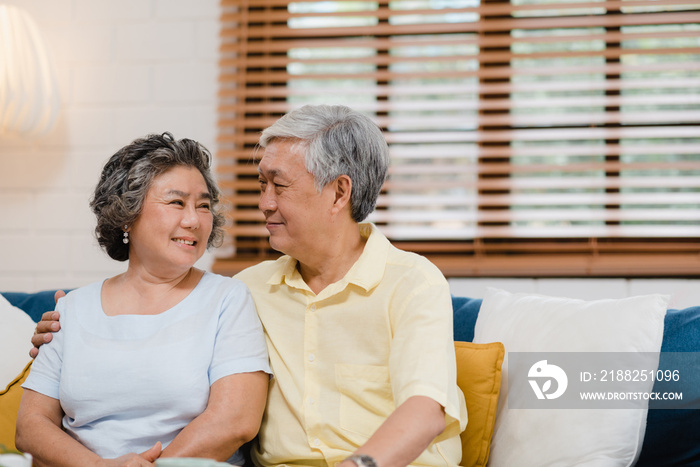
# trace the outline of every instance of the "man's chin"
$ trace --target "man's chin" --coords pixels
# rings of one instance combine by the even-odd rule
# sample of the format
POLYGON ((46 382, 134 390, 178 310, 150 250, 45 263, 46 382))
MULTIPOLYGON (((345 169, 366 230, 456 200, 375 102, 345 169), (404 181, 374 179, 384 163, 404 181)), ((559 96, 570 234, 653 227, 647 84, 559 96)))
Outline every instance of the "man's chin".
POLYGON ((269 237, 269 244, 272 249, 279 252, 283 254, 287 254, 286 250, 284 247, 284 242, 280 241, 280 239, 271 234, 269 237))

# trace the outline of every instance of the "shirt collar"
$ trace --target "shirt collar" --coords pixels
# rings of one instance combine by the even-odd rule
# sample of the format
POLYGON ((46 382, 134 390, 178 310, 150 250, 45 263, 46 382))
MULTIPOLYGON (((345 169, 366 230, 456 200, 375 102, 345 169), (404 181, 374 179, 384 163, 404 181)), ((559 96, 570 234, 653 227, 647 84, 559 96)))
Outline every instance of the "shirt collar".
MULTIPOLYGON (((359 227, 361 236, 367 239, 362 254, 343 279, 329 286, 323 293, 329 292, 334 293, 345 288, 347 284, 354 284, 368 291, 378 285, 384 274, 390 244, 388 240, 373 223, 360 223, 359 227)), ((277 260, 276 268, 267 283, 269 285, 278 285, 284 283, 291 287, 310 291, 309 287, 303 280, 297 269, 297 260, 289 256, 284 256, 277 260)))
POLYGON ((360 257, 346 275, 344 279, 348 282, 359 286, 368 291, 378 285, 384 275, 390 243, 374 224, 368 223, 362 223, 360 226, 360 232, 363 238, 367 239, 363 252, 360 257))
POLYGON ((271 276, 266 283, 269 285, 277 285, 293 280, 294 276, 300 276, 296 268, 297 260, 289 256, 286 255, 276 260, 276 266, 271 276))

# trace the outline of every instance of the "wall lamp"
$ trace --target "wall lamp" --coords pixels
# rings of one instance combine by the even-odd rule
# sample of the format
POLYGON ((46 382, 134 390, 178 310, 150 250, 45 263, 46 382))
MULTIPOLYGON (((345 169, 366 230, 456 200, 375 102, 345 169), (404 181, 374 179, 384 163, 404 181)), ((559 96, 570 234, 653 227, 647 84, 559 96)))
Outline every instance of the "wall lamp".
POLYGON ((37 26, 27 12, 14 6, 0 5, 0 135, 9 134, 30 135, 47 133, 53 126, 56 120, 60 103, 55 74, 37 26))

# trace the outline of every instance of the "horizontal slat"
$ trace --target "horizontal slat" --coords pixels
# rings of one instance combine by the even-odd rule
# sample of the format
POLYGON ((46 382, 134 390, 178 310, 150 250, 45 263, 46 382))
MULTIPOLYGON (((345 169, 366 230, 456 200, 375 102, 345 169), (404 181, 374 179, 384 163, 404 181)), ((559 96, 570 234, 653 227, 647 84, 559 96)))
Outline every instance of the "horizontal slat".
MULTIPOLYGON (((579 254, 566 253, 547 256, 539 251, 535 253, 511 255, 507 254, 470 255, 460 254, 426 254, 429 260, 439 268, 446 277, 535 277, 539 276, 552 277, 684 277, 700 275, 700 256, 686 253, 661 253, 640 255, 639 253, 617 253, 606 255, 594 254, 587 251, 579 254)), ((217 259, 212 270, 218 274, 233 275, 248 267, 255 265, 268 257, 217 259)))
MULTIPOLYGON (((654 154, 673 155, 700 155, 700 141, 695 142, 670 144, 624 144, 613 144, 550 146, 544 145, 492 147, 479 147, 475 145, 453 145, 437 142, 432 142, 423 146, 393 145, 390 149, 393 160, 427 159, 438 150, 441 159, 493 159, 512 158, 517 163, 519 158, 525 158, 555 156, 559 158, 585 157, 598 158, 602 156, 619 155, 635 156, 635 160, 654 154)), ((257 173, 256 158, 262 155, 259 150, 247 149, 245 150, 220 150, 217 154, 217 169, 225 173, 257 173), (234 169, 228 164, 237 164, 234 169)), ((678 162, 678 170, 686 170, 697 169, 699 161, 678 162)), ((501 169, 493 164, 484 164, 483 169, 487 171, 501 169)), ((618 165, 614 165, 610 170, 615 170, 618 165)), ((517 170, 527 170, 526 166, 517 170)), ((534 165, 536 171, 538 166, 534 165)))
MULTIPOLYGON (((364 113, 391 112, 425 112, 430 111, 439 115, 436 111, 459 111, 463 113, 471 112, 475 114, 479 110, 533 109, 566 111, 574 115, 580 115, 581 111, 573 111, 580 107, 590 108, 625 107, 636 109, 640 106, 662 106, 666 107, 675 105, 690 106, 700 106, 700 83, 698 83, 698 94, 685 95, 668 93, 651 95, 625 95, 607 96, 603 95, 583 96, 571 96, 544 98, 540 96, 509 99, 500 99, 476 100, 475 92, 471 92, 467 89, 455 90, 457 94, 432 94, 416 95, 412 98, 402 99, 398 96, 387 101, 376 101, 358 102, 352 107, 364 113)), ((233 112, 269 112, 273 111, 284 112, 290 108, 290 104, 284 102, 256 103, 242 103, 224 107, 233 112)), ((246 125, 251 127, 269 125, 270 118, 249 118, 245 120, 246 125)), ((225 125, 233 124, 236 120, 225 119, 220 122, 225 125)), ((624 115, 624 111, 617 114, 624 115)))
POLYGON ((616 254, 604 255, 587 253, 577 254, 559 254, 548 257, 539 252, 534 254, 524 255, 478 255, 474 257, 466 257, 462 255, 442 256, 428 255, 429 259, 440 268, 446 277, 464 277, 468 276, 483 277, 587 277, 683 277, 700 275, 700 256, 685 253, 675 254, 638 254, 616 254))
MULTIPOLYGON (((303 28, 291 28, 285 25, 248 26, 247 31, 247 38, 255 40, 273 37, 278 38, 296 38, 301 37, 320 38, 355 37, 422 34, 440 34, 474 32, 479 30, 478 23, 457 23, 437 22, 433 24, 390 25, 382 23, 374 26, 350 26, 303 28)), ((235 29, 221 31, 222 38, 235 37, 240 33, 235 29)), ((684 23, 689 21, 675 20, 670 23, 684 23)), ((630 24, 647 24, 643 22, 630 24)), ((523 23, 524 28, 528 23, 523 23)))
MULTIPOLYGON (((511 175, 552 173, 561 174, 620 172, 632 172, 655 173, 672 171, 682 178, 683 172, 693 170, 700 174, 700 155, 696 161, 671 161, 626 163, 618 162, 593 162, 557 164, 535 163, 524 164, 512 163, 499 163, 479 164, 475 161, 469 164, 431 161, 420 163, 398 164, 395 160, 389 169, 390 176, 413 175, 475 175, 479 174, 488 175, 511 175)), ((257 174, 255 167, 250 167, 246 173, 257 174)), ((700 154, 700 146, 697 151, 700 154)))
MULTIPOLYGON (((479 125, 486 126, 511 127, 515 128, 581 126, 602 126, 608 124, 622 124, 626 125, 641 124, 675 124, 694 123, 700 121, 700 110, 686 110, 643 112, 638 111, 620 112, 606 112, 602 111, 594 113, 554 113, 525 115, 521 116, 509 115, 459 115, 459 119, 453 114, 445 113, 444 115, 428 116, 377 118, 377 124, 391 126, 394 134, 415 129, 425 131, 438 128, 446 131, 475 130, 479 125)), ((260 127, 265 128, 264 124, 258 125, 254 122, 264 122, 268 119, 251 119, 247 124, 255 128, 260 127)), ((355 106, 356 110, 364 111, 364 106, 355 106)), ((436 111, 441 109, 437 106, 436 111)))
MULTIPOLYGON (((588 31, 569 34, 517 36, 509 35, 480 35, 475 32, 466 33, 430 35, 416 39, 410 37, 392 38, 365 38, 349 38, 345 36, 323 40, 302 38, 281 40, 277 40, 273 37, 266 41, 248 41, 223 43, 220 51, 226 55, 265 54, 287 55, 288 51, 298 49, 324 49, 387 50, 391 49, 398 50, 414 47, 432 48, 439 50, 447 46, 478 46, 482 48, 509 47, 515 44, 554 44, 571 43, 575 44, 600 42, 611 43, 636 40, 697 38, 698 32, 693 30, 657 31, 650 31, 643 33, 610 31, 603 33, 597 33, 594 28, 588 31)), ((239 58, 225 58, 220 62, 224 66, 232 66, 241 63, 239 58)))
MULTIPOLYGON (((424 190, 446 192, 453 190, 463 190, 470 189, 486 191, 491 190, 499 191, 508 190, 512 192, 526 190, 538 190, 542 192, 549 190, 559 190, 552 195, 556 197, 561 190, 592 190, 638 188, 671 190, 676 189, 697 189, 698 205, 700 209, 700 177, 680 176, 671 179, 658 177, 555 177, 526 177, 504 178, 478 179, 474 177, 457 179, 453 176, 462 173, 459 168, 455 168, 448 179, 443 177, 432 179, 425 177, 418 178, 414 175, 404 179, 394 176, 385 184, 384 188, 393 194, 408 193, 424 190)), ((254 191, 258 189, 259 185, 257 180, 236 180, 231 182, 223 181, 219 184, 223 188, 233 188, 237 190, 254 191)))
POLYGON ((700 233, 700 226, 658 226, 654 225, 644 226, 605 226, 587 225, 579 226, 575 225, 563 227, 547 225, 542 227, 533 226, 513 227, 515 226, 463 228, 451 228, 430 226, 420 227, 397 226, 385 227, 381 230, 392 239, 401 240, 432 239, 481 238, 548 238, 552 237, 571 238, 579 238, 602 237, 611 238, 656 237, 660 238, 687 237, 697 237, 700 233))
MULTIPOLYGON (((598 254, 609 254, 632 253, 637 255, 641 253, 652 254, 682 254, 700 259, 700 240, 692 239, 638 238, 637 239, 617 238, 577 238, 564 241, 552 237, 536 239, 513 239, 507 242, 497 239, 484 239, 449 241, 433 241, 429 240, 407 241, 394 241, 395 245, 402 249, 432 255, 473 253, 502 255, 515 253, 520 254, 581 253, 598 254)), ((268 238, 254 238, 249 239, 241 238, 241 245, 256 246, 267 243, 268 238)), ((386 227, 379 225, 380 231, 386 227)))
MULTIPOLYGON (((489 126, 504 126, 525 128, 532 127, 589 126, 602 126, 608 124, 641 125, 658 124, 672 124, 695 123, 700 121, 700 110, 658 110, 643 112, 636 110, 632 110, 625 112, 600 110, 596 112, 567 112, 568 109, 557 109, 558 113, 534 113, 523 115, 481 115, 477 116, 463 115, 457 120, 454 115, 447 114, 434 116, 421 116, 409 117, 397 116, 385 120, 391 125, 395 132, 403 131, 407 128, 422 128, 426 130, 433 128, 441 128, 445 130, 456 129, 475 129, 478 125, 489 126)), ((442 109, 437 105, 435 111, 442 109)))
MULTIPOLYGON (((385 133, 386 140, 391 144, 406 144, 431 143, 438 141, 445 143, 493 142, 532 141, 565 141, 598 140, 642 139, 648 140, 659 139, 666 140, 674 138, 697 138, 700 126, 668 126, 667 127, 589 128, 494 130, 484 129, 480 132, 470 131, 461 131, 445 132, 433 131, 402 133, 385 133)), ((229 142, 243 144, 256 144, 260 134, 233 134, 231 135, 219 135, 218 141, 222 143, 229 142)))
MULTIPOLYGON (((693 170, 700 174, 700 160, 696 161, 642 162, 635 163, 605 162, 572 163, 566 164, 544 164, 540 163, 526 164, 498 163, 489 164, 465 163, 442 163, 434 162, 428 163, 392 164, 389 169, 389 177, 406 176, 466 176, 475 177, 480 174, 485 175, 493 175, 546 174, 550 173, 561 174, 621 172, 623 177, 626 172, 654 173, 671 171, 683 178, 683 172, 693 170)), ((242 190, 258 188, 257 177, 258 173, 256 164, 240 165, 231 160, 231 165, 223 165, 219 163, 219 174, 232 174, 255 177, 251 180, 222 180, 220 186, 242 190)))
POLYGON ((446 34, 423 36, 417 38, 407 37, 399 38, 365 37, 351 38, 344 36, 332 39, 294 38, 296 39, 276 40, 275 38, 262 42, 255 41, 251 42, 246 41, 227 43, 222 44, 220 50, 224 56, 220 63, 225 66, 236 62, 235 54, 265 54, 286 56, 288 51, 308 49, 327 49, 386 50, 394 48, 425 47, 442 48, 446 46, 484 45, 478 38, 477 34, 458 33, 456 34, 446 34))
POLYGON ((471 61, 483 63, 500 63, 515 60, 542 60, 596 57, 615 58, 630 55, 647 55, 700 54, 700 46, 688 47, 623 48, 615 47, 608 47, 603 50, 566 51, 554 51, 510 52, 507 51, 489 52, 475 50, 471 53, 460 54, 455 51, 440 53, 434 53, 430 56, 411 56, 389 55, 382 54, 352 57, 337 56, 332 58, 300 58, 281 56, 250 56, 221 60, 221 67, 251 68, 277 68, 288 67, 293 64, 302 65, 306 68, 336 66, 351 66, 359 67, 368 65, 389 66, 400 64, 404 65, 414 63, 423 64, 427 63, 442 64, 446 67, 457 62, 467 63, 471 61))
MULTIPOLYGON (((629 209, 625 210, 605 209, 516 209, 487 211, 479 210, 439 211, 424 211, 391 209, 375 211, 371 214, 370 221, 380 223, 394 222, 403 223, 459 222, 475 224, 482 222, 519 222, 542 221, 566 223, 571 222, 589 222, 612 221, 616 222, 631 221, 654 221, 670 223, 677 222, 695 222, 700 221, 700 209, 629 209)), ((246 216, 246 218, 236 217, 241 220, 254 220, 255 216, 246 216)))
MULTIPOLYGON (((427 83, 422 86, 398 83, 391 85, 377 85, 357 87, 343 87, 342 94, 352 96, 392 97, 471 95, 503 93, 504 88, 486 83, 485 88, 469 81, 457 83, 443 83, 436 85, 427 83)), ((681 91, 700 88, 700 84, 697 79, 669 78, 660 79, 656 78, 636 79, 611 79, 609 83, 595 82, 586 85, 576 83, 580 91, 653 89, 658 93, 662 88, 668 96, 673 97, 670 91, 677 90, 681 91)), ((291 89, 286 87, 272 86, 236 87, 219 90, 219 96, 223 98, 239 98, 264 99, 311 96, 340 92, 337 88, 331 87, 325 82, 317 86, 291 89)), ((651 68, 640 66, 623 68, 618 65, 567 68, 573 72, 579 72, 587 74, 619 74, 624 71, 637 73, 648 72, 651 68)), ((700 70, 700 63, 665 64, 666 70, 674 70, 689 73, 700 70)), ((222 106, 222 110, 242 111, 247 108, 253 109, 257 106, 264 110, 263 104, 241 102, 238 106, 222 106)), ((544 86, 529 88, 530 83, 514 83, 518 86, 507 90, 518 92, 536 91, 548 88, 544 86)), ((518 70, 518 75, 536 72, 550 76, 546 67, 518 70)), ((551 99, 579 99, 581 96, 552 96, 551 99)), ((563 84, 556 82, 540 83, 534 82, 533 85, 546 84, 557 86, 563 84)), ((506 76, 512 75, 510 68, 498 67, 508 72, 506 76)), ((522 100, 527 102, 527 97, 518 97, 518 101, 522 100)), ((640 98, 654 98, 657 96, 647 96, 641 95, 640 98)), ((499 99, 490 99, 498 105, 499 99)), ((492 67, 483 72, 493 72, 492 67)), ((482 77, 494 77, 485 73, 482 77)), ((592 100, 598 97, 588 95, 592 100)), ((272 105, 278 102, 268 101, 272 105)), ((489 101, 482 105, 491 105, 489 101)), ((571 90, 569 88, 554 90, 571 90)), ((690 98, 695 98, 691 93, 690 98)), ((623 99, 627 96, 619 96, 623 99)))
MULTIPOLYGON (((696 0, 656 0, 650 5, 649 0, 610 0, 590 2, 583 1, 577 2, 563 2, 556 0, 550 0, 550 2, 527 4, 510 4, 482 3, 477 6, 469 8, 461 8, 461 10, 469 12, 477 12, 483 15, 503 15, 515 12, 532 11, 554 9, 565 12, 574 9, 605 8, 611 10, 618 10, 624 7, 628 8, 637 7, 648 7, 652 6, 657 8, 681 6, 698 7, 696 0)), ((290 0, 253 0, 246 3, 257 8, 286 8, 290 0)), ((221 0, 222 8, 237 10, 242 6, 240 0, 221 0)), ((304 0, 304 3, 311 4, 315 3, 328 4, 327 0, 304 0)), ((413 7, 401 8, 402 4, 400 2, 394 9, 400 11, 414 11, 413 7)), ((362 11, 359 5, 356 9, 362 11)))
MULTIPOLYGON (((700 193, 671 192, 655 193, 650 192, 630 193, 568 193, 546 194, 498 194, 477 196, 472 189, 461 194, 439 195, 423 194, 419 195, 401 194, 385 194, 379 196, 377 205, 381 208, 390 206, 401 207, 445 209, 453 207, 472 207, 481 206, 485 207, 518 206, 569 206, 573 208, 580 206, 630 205, 677 206, 686 205, 691 207, 696 206, 700 203, 700 193)), ((237 205, 257 207, 259 196, 256 194, 229 195, 230 202, 237 205)))
MULTIPOLYGON (((698 204, 700 205, 700 177, 684 176, 678 176, 673 178, 653 176, 635 177, 523 177, 480 179, 472 184, 459 181, 464 188, 475 188, 479 190, 538 190, 542 191, 549 190, 590 190, 610 188, 622 189, 627 188, 644 188, 651 189, 656 188, 669 190, 689 188, 698 189, 696 195, 698 204)), ((400 185, 405 190, 411 190, 411 186, 420 189, 424 186, 422 181, 410 180, 400 185)), ((388 189, 398 188, 399 182, 389 183, 388 189)), ((443 181, 443 186, 447 187, 448 181, 443 181)))
POLYGON ((394 18, 403 16, 426 15, 451 15, 463 13, 474 13, 478 11, 476 8, 443 8, 439 10, 423 9, 392 9, 381 7, 379 8, 358 8, 351 10, 327 11, 320 11, 308 13, 299 13, 291 11, 277 9, 273 10, 249 11, 242 13, 232 12, 224 13, 221 18, 223 22, 235 22, 243 20, 254 23, 257 22, 286 22, 291 19, 298 18, 323 18, 327 20, 330 18, 363 18, 361 17, 384 19, 394 18))
MULTIPOLYGON (((651 78, 647 79, 626 79, 553 81, 541 81, 498 83, 485 83, 479 86, 466 80, 459 88, 455 88, 455 92, 482 95, 497 94, 541 92, 556 93, 571 92, 610 91, 641 90, 656 90, 660 89, 675 90, 697 90, 700 85, 697 79, 670 79, 651 78)), ((287 77, 282 80, 307 80, 313 83, 315 79, 321 82, 327 79, 337 79, 358 80, 358 86, 362 85, 362 78, 373 77, 378 80, 382 78, 400 80, 404 79, 426 77, 425 73, 398 74, 389 72, 369 75, 316 75, 312 77, 293 77, 285 73, 274 80, 265 74, 267 78, 261 82, 278 82, 281 76, 287 77)), ((238 105, 221 105, 221 111, 244 111, 248 105, 252 109, 261 104, 255 103, 242 103, 238 105)), ((477 72, 453 72, 444 74, 464 78, 470 78, 476 76, 477 72)), ((302 90, 292 90, 288 95, 293 96, 314 95, 302 90)), ((698 64, 689 63, 686 71, 700 71, 698 64)), ((329 93, 331 91, 320 86, 316 95, 329 93)), ((293 105, 287 104, 287 109, 293 108, 293 105)), ((286 105, 283 103, 271 103, 275 105, 286 105)), ((348 91, 348 95, 353 95, 353 91, 348 91)), ((372 87, 365 91, 371 92, 372 87)), ((273 96, 259 96, 263 97, 275 97, 273 96)), ((327 87, 327 82, 322 84, 327 87)))
MULTIPOLYGON (((559 193, 554 196, 537 194, 497 195, 485 195, 465 194, 460 196, 452 195, 448 196, 432 195, 379 195, 378 206, 411 206, 415 207, 428 206, 442 207, 457 206, 541 206, 612 205, 695 205, 700 201, 700 195, 696 193, 627 193, 623 194, 613 193, 559 193)), ((250 198, 257 205, 257 195, 250 198)))
MULTIPOLYGON (((593 237, 616 238, 631 238, 638 237, 661 238, 672 238, 695 237, 700 236, 700 226, 684 226, 680 225, 666 226, 649 225, 645 226, 603 226, 589 225, 579 226, 575 225, 563 227, 549 225, 540 227, 532 226, 516 227, 512 226, 492 227, 457 227, 451 228, 429 225, 427 226, 381 226, 384 234, 398 241, 422 239, 429 240, 447 240, 465 238, 550 238, 554 237, 573 238, 589 238, 593 237)), ((256 226, 236 225, 225 229, 228 234, 235 236, 253 236, 266 237, 268 233, 264 226, 256 226)))
MULTIPOLYGON (((557 66, 532 60, 533 65, 527 66, 523 64, 526 57, 521 57, 523 60, 508 67, 500 66, 454 70, 452 66, 439 66, 430 71, 378 70, 366 71, 358 69, 353 72, 319 72, 303 74, 292 74, 284 68, 280 70, 271 69, 263 71, 249 70, 242 76, 236 67, 224 68, 219 78, 220 82, 245 83, 255 84, 285 82, 291 79, 299 80, 303 78, 320 80, 337 79, 365 79, 371 76, 380 81, 392 79, 400 79, 434 77, 439 74, 443 80, 462 78, 508 78, 520 76, 544 76, 549 77, 563 75, 588 75, 592 78, 571 78, 576 80, 575 85, 592 80, 597 75, 607 74, 612 75, 621 74, 674 72, 676 74, 682 74, 700 69, 696 60, 681 61, 676 59, 666 63, 660 62, 647 65, 636 65, 591 63, 587 65, 561 63, 557 66)), ((635 88, 655 85, 656 80, 661 88, 672 88, 685 85, 688 81, 673 77, 668 77, 669 83, 662 82, 656 77, 619 80, 611 77, 611 83, 621 89, 620 82, 635 88)), ((503 83, 515 86, 514 91, 518 91, 520 87, 527 87, 533 83, 523 81, 514 83, 503 83)), ((433 59, 432 63, 440 64, 441 62, 453 64, 453 61, 433 59)), ((561 85, 565 84, 560 81, 548 79, 549 83, 561 85)), ((695 88, 698 84, 690 79, 689 86, 695 88)), ((461 85, 475 86, 470 80, 461 85)), ((403 63, 408 61, 394 60, 394 63, 403 63)), ((289 89, 293 96, 296 89, 289 89)), ((480 90, 481 94, 489 92, 480 90)), ((604 83, 593 83, 599 85, 604 83)))
POLYGON ((506 130, 482 131, 478 139, 482 141, 550 141, 573 140, 607 140, 630 139, 643 139, 647 140, 660 139, 666 140, 676 138, 693 138, 697 139, 700 131, 700 126, 668 126, 664 127, 592 128, 512 130, 506 130))
MULTIPOLYGON (((687 11, 685 12, 646 13, 615 15, 598 15, 506 18, 489 19, 489 21, 453 23, 437 20, 433 23, 401 24, 380 23, 373 26, 355 26, 291 28, 286 25, 280 26, 273 23, 268 23, 262 26, 250 25, 245 30, 247 38, 258 39, 273 37, 281 38, 312 37, 384 36, 395 35, 464 33, 465 32, 492 32, 518 30, 584 28, 653 25, 666 24, 690 24, 700 22, 700 12, 687 11)), ((240 33, 237 27, 222 30, 221 34, 222 38, 235 37, 240 33)))

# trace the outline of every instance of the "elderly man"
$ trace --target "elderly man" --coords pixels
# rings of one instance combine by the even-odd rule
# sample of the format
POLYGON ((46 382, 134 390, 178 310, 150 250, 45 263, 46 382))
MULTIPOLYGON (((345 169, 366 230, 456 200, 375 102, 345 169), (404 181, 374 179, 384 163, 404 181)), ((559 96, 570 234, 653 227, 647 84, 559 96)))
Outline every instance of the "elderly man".
MULTIPOLYGON (((264 131, 259 142, 264 151, 258 167, 261 192, 259 207, 264 213, 272 247, 286 256, 248 268, 236 276, 249 286, 265 331, 273 373, 263 422, 253 454, 254 463, 264 466, 283 465, 358 467, 429 466, 457 466, 461 457, 460 432, 465 428, 467 415, 463 396, 456 384, 456 366, 452 335, 452 309, 448 284, 438 269, 423 257, 394 248, 374 225, 362 222, 374 208, 388 170, 388 146, 378 127, 367 117, 344 106, 309 106, 290 112, 264 131)), ((38 332, 48 332, 48 325, 41 324, 38 332)), ((34 345, 43 342, 43 336, 37 336, 34 345)))

